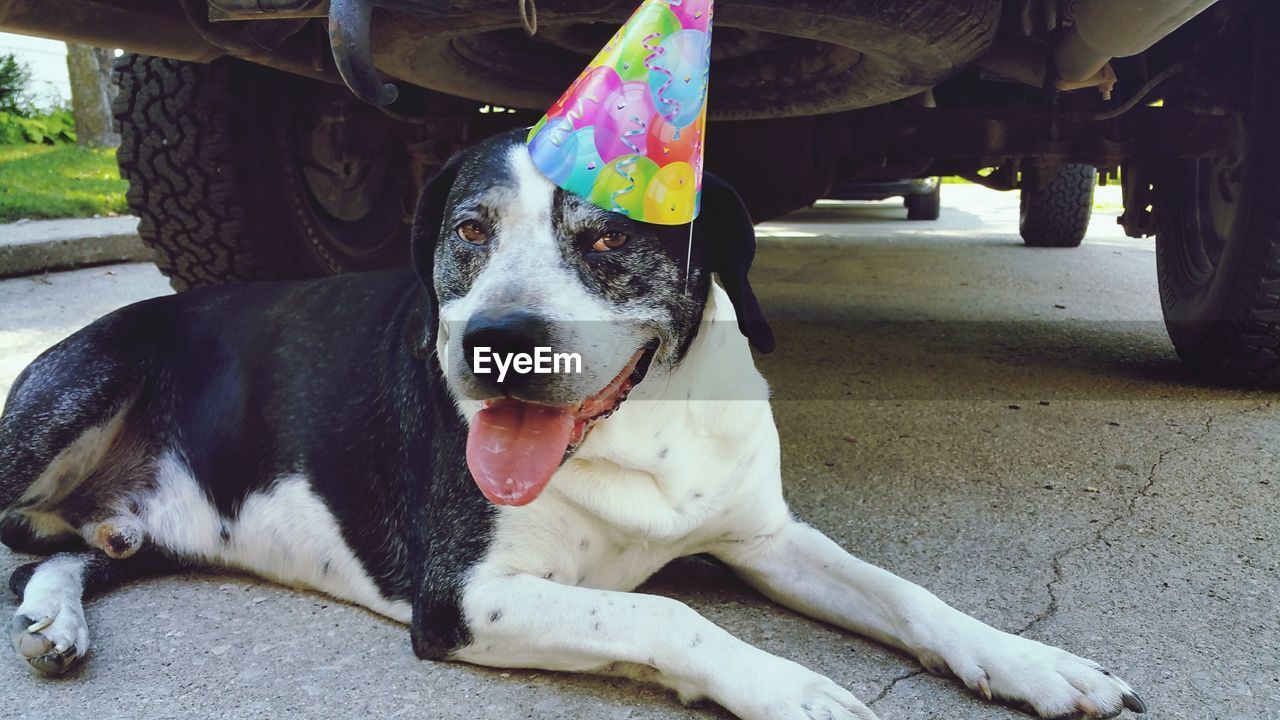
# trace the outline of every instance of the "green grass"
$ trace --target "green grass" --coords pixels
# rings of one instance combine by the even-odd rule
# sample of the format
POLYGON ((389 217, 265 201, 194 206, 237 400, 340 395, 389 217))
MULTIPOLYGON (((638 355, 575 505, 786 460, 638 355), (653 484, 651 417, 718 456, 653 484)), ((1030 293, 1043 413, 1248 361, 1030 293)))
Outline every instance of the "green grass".
MULTIPOLYGON (((1122 203, 1096 197, 1092 207, 1097 211, 1122 212, 1124 208, 1122 203)), ((940 179, 943 185, 956 184, 954 185, 973 184, 969 180, 956 176, 944 176, 940 179)), ((1119 181, 1114 179, 1111 182, 1118 185, 1119 181)))
POLYGON ((114 150, 90 150, 71 145, 0 145, 0 222, 9 222, 21 219, 88 217, 95 215, 115 215, 127 212, 125 197, 127 183, 119 177, 114 150))

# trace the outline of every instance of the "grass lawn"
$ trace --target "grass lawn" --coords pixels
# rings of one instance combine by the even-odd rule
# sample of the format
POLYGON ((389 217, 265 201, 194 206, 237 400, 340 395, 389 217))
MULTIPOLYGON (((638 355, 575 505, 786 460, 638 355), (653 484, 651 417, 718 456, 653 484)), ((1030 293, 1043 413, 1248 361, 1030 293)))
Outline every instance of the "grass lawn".
MULTIPOLYGON (((1102 193, 1095 189, 1095 196, 1093 208, 1100 211, 1122 212, 1124 208, 1122 203, 1117 196, 1103 196, 1102 193)), ((942 184, 946 185, 951 184, 973 184, 969 180, 956 176, 944 176, 941 180, 942 184)), ((1113 178, 1110 183, 1115 187, 1119 187, 1119 181, 1113 178)))
POLYGON ((121 214, 127 212, 125 196, 127 183, 119 178, 114 149, 90 150, 71 145, 24 145, 0 145, 0 222, 9 222, 25 218, 58 218, 121 214))

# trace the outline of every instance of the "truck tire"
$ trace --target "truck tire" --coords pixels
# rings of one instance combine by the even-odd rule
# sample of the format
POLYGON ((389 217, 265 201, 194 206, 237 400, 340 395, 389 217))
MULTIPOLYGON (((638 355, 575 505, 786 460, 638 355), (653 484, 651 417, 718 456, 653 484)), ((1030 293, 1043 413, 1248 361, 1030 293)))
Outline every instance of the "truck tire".
POLYGON ((306 278, 408 262, 408 219, 416 190, 405 150, 397 148, 391 121, 346 99, 343 89, 228 59, 207 65, 141 55, 124 55, 116 62, 115 73, 120 90, 113 109, 122 141, 117 157, 122 177, 128 181, 128 204, 140 220, 138 233, 175 289, 239 280, 306 278), (361 136, 361 159, 354 160, 344 138, 361 136))
POLYGON ((940 198, 941 184, 940 180, 931 192, 919 195, 907 195, 904 199, 904 204, 907 210, 907 219, 913 221, 936 221, 940 215, 940 198))
POLYGON ((1177 353, 1199 378, 1235 385, 1280 386, 1280 137, 1274 131, 1280 121, 1280 48, 1268 34, 1280 25, 1280 6, 1268 0, 1248 4, 1243 27, 1252 29, 1252 41, 1240 61, 1249 67, 1242 135, 1236 149, 1226 157, 1176 162, 1170 172, 1157 177, 1157 270, 1164 320, 1177 353))
POLYGON ((1027 246, 1036 247, 1071 248, 1080 246, 1087 232, 1091 215, 1097 170, 1091 165, 1069 164, 1061 167, 1049 182, 1041 186, 1033 178, 1020 191, 1020 234, 1027 246))

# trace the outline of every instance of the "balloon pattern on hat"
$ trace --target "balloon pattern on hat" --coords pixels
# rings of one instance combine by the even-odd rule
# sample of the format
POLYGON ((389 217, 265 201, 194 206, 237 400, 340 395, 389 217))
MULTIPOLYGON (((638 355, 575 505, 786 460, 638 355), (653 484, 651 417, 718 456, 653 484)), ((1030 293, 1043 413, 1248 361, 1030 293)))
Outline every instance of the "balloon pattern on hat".
POLYGON ((689 224, 696 216, 700 204, 712 22, 712 0, 646 0, 528 134, 527 142, 533 163, 555 184, 605 209, 625 214, 634 220, 667 225, 689 224))

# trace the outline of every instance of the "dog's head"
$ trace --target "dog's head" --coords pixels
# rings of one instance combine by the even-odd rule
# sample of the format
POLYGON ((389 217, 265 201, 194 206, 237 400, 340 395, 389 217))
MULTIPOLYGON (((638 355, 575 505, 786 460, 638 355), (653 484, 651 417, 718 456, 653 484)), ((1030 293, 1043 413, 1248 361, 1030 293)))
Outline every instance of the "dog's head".
POLYGON ((485 496, 501 504, 521 505, 532 500, 596 422, 612 413, 647 375, 669 372, 680 363, 696 334, 714 272, 735 306, 741 331, 760 351, 771 351, 774 342, 746 277, 756 247, 752 223, 739 197, 729 186, 709 175, 705 177, 700 218, 694 223, 690 253, 690 227, 646 224, 600 208, 555 186, 534 167, 523 142, 526 131, 520 130, 495 137, 456 156, 428 183, 419 202, 413 230, 413 262, 426 287, 429 310, 423 341, 435 351, 455 401, 469 418, 468 462, 485 496))

